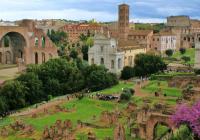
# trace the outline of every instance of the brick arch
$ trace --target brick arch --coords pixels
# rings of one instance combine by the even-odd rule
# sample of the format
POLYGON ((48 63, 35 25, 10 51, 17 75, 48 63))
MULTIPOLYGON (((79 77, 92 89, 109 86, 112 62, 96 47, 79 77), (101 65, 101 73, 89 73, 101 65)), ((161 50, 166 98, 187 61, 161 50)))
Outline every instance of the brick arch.
POLYGON ((29 47, 30 46, 30 42, 29 41, 28 36, 32 34, 28 34, 28 30, 27 29, 23 27, 13 26, 1 26, 0 29, 0 40, 2 40, 2 39, 6 34, 11 33, 17 33, 24 37, 26 43, 26 47, 29 47))
POLYGON ((173 132, 172 127, 171 129, 170 125, 165 122, 158 122, 154 125, 153 130, 153 140, 156 139, 156 129, 155 131, 156 128, 159 124, 165 126, 169 128, 169 132, 173 132))
MULTIPOLYGON (((9 43, 12 45, 7 48, 7 49, 11 49, 9 51, 11 52, 12 56, 11 62, 8 63, 10 64, 14 64, 19 62, 19 60, 22 61, 20 60, 25 60, 26 56, 25 51, 26 46, 27 48, 28 41, 24 35, 20 32, 18 32, 14 30, 8 30, 8 31, 1 34, 1 38, 0 39, 1 45, 5 44, 3 42, 3 38, 6 36, 10 37, 9 38, 9 43)), ((1 47, 1 52, 2 50, 5 55, 6 55, 6 50, 1 47)), ((7 57, 6 57, 4 62, 7 64, 7 57)))
POLYGON ((151 115, 147 121, 146 128, 146 136, 148 140, 154 140, 154 135, 155 131, 154 133, 155 127, 158 126, 156 125, 160 123, 165 125, 168 126, 173 132, 173 126, 170 120, 170 117, 168 115, 158 114, 151 114, 151 115))

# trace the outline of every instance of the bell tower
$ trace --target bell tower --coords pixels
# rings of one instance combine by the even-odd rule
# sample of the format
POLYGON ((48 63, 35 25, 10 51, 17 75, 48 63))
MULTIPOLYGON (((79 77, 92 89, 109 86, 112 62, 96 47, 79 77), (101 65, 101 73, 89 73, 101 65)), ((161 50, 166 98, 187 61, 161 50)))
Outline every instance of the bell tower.
POLYGON ((119 4, 119 10, 118 17, 119 15, 118 20, 118 28, 119 36, 119 40, 127 40, 129 29, 129 5, 125 4, 121 4, 120 6, 119 4))

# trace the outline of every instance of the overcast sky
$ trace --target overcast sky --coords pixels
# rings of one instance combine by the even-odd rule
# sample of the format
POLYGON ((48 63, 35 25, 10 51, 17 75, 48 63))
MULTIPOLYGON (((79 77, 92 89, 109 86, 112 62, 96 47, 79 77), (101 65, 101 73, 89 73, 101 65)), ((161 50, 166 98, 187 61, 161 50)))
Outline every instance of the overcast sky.
POLYGON ((137 21, 144 22, 164 22, 167 16, 176 15, 188 15, 193 18, 200 19, 200 0, 0 0, 0 19, 6 20, 10 20, 12 21, 26 18, 31 19, 60 19, 83 20, 89 20, 94 18, 98 21, 113 21, 117 20, 117 5, 121 3, 125 2, 131 6, 131 11, 130 16, 132 21, 139 22, 137 21))

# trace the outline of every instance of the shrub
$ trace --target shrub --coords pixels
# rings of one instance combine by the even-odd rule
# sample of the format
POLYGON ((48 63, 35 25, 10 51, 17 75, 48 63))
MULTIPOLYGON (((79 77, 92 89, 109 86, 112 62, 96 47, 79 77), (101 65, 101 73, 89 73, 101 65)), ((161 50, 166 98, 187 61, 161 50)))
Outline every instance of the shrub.
POLYGON ((173 50, 169 49, 165 51, 165 54, 169 57, 171 57, 173 54, 173 50))
POLYGON ((13 110, 25 107, 26 105, 26 101, 25 97, 27 94, 28 89, 27 88, 24 84, 21 83, 23 82, 15 81, 11 81, 7 83, 6 83, 4 87, 2 89, 0 93, 1 97, 6 100, 5 101, 6 105, 7 106, 9 110, 13 110))
POLYGON ((132 89, 126 88, 126 90, 125 88, 120 96, 120 100, 123 101, 129 101, 134 94, 136 92, 132 89))
POLYGON ((190 57, 186 56, 184 56, 180 58, 186 62, 189 62, 191 60, 190 57))
POLYGON ((130 100, 132 95, 129 93, 122 93, 120 96, 120 100, 123 101, 129 101, 130 100))
POLYGON ((197 137, 199 137, 200 139, 200 120, 199 122, 200 118, 200 101, 191 107, 187 106, 188 105, 183 105, 179 106, 177 111, 176 112, 172 117, 172 120, 177 127, 181 126, 181 125, 185 124, 191 129, 193 133, 197 135, 197 137))
POLYGON ((186 53, 186 49, 184 48, 180 48, 179 50, 182 55, 186 53))

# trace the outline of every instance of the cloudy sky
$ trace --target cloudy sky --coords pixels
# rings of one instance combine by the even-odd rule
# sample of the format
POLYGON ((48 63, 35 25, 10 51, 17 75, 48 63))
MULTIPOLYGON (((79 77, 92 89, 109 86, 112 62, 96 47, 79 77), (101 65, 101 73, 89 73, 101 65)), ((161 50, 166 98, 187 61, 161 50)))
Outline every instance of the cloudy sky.
POLYGON ((13 21, 14 20, 22 19, 26 18, 31 19, 61 19, 84 20, 89 20, 93 18, 99 21, 112 21, 117 20, 117 5, 121 3, 125 2, 131 6, 131 19, 136 22, 163 22, 167 16, 176 15, 188 15, 194 18, 200 19, 200 0, 0 0, 0 19, 13 21))

